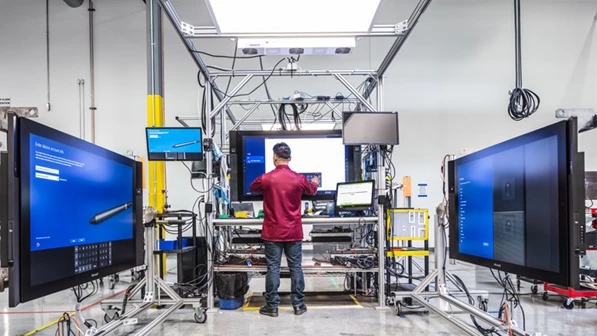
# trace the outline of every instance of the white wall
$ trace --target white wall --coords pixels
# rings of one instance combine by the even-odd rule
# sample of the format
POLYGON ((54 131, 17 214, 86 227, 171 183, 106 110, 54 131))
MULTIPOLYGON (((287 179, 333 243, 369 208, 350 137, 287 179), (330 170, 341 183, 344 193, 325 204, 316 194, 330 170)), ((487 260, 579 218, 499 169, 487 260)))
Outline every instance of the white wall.
MULTIPOLYGON (((538 93, 542 101, 540 110, 528 120, 514 123, 507 115, 508 92, 514 81, 512 1, 506 0, 435 0, 430 6, 388 72, 385 81, 384 108, 401 112, 401 144, 393 155, 399 176, 411 175, 414 183, 429 183, 428 198, 414 198, 412 205, 432 209, 441 199, 439 168, 443 154, 458 153, 461 149, 476 150, 553 122, 554 109, 561 107, 578 107, 597 108, 597 56, 594 18, 597 8, 596 0, 523 0, 523 41, 524 85, 538 93)), ((0 97, 11 97, 14 105, 40 106, 40 121, 75 135, 79 129, 77 78, 83 78, 89 84, 87 8, 72 9, 59 0, 50 1, 52 112, 46 112, 45 57, 45 4, 40 0, 0 1, 0 97)), ((131 150, 140 155, 145 153, 144 127, 146 122, 146 63, 145 7, 142 1, 96 0, 96 71, 97 143, 121 153, 131 150)), ((165 19, 165 93, 167 125, 175 125, 175 115, 197 115, 197 68, 165 19)), ((394 39, 361 39, 353 55, 302 57, 300 66, 307 69, 358 69, 377 68, 394 39)), ((347 91, 332 79, 273 79, 269 85, 274 97, 289 95, 296 89, 315 94, 333 94, 347 91)), ((168 164, 169 201, 176 208, 190 208, 196 196, 188 184, 188 171, 180 164, 168 164)), ((386 0, 378 23, 394 23, 406 19, 416 4, 414 0, 402 1, 386 0)), ((176 0, 174 4, 183 20, 198 25, 210 23, 202 2, 176 0)), ((232 55, 234 44, 230 40, 196 40, 198 48, 208 52, 232 55)), ((597 169, 596 132, 581 135, 581 149, 587 152, 587 169, 597 169)), ((259 66, 256 60, 241 60, 236 68, 246 69, 259 66)), ((231 61, 204 57, 208 64, 229 67, 231 61)), ((269 117, 272 111, 262 107, 255 117, 269 117)), ((271 67, 278 59, 265 58, 265 67, 271 67)), ((264 91, 259 89, 257 98, 265 97, 264 91)))

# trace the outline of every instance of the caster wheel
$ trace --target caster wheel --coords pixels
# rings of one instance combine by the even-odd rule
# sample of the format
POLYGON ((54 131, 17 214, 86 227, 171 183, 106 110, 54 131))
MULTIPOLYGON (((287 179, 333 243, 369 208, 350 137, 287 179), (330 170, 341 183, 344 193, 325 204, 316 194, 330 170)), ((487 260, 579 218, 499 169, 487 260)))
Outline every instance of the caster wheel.
POLYGON ((115 312, 112 317, 111 319, 109 315, 107 312, 104 316, 104 320, 107 324, 108 323, 119 318, 119 313, 117 312, 115 312))
POLYGON ((137 281, 141 280, 144 276, 144 275, 143 271, 138 272, 134 271, 132 275, 133 280, 137 281))
POLYGON ((531 285, 531 291, 533 294, 537 294, 538 292, 538 287, 537 285, 533 285, 532 287, 531 285))
POLYGON ((116 281, 115 281, 112 279, 110 279, 109 284, 109 286, 108 286, 110 290, 113 290, 115 287, 116 281))
POLYGON ((200 324, 201 324, 205 323, 207 319, 207 315, 205 311, 198 311, 200 312, 195 312, 194 317, 195 321, 200 324))
POLYGON ((568 309, 569 310, 573 309, 574 307, 574 301, 569 299, 567 301, 566 299, 563 303, 564 308, 568 309))
POLYGON ((580 306, 580 308, 585 309, 586 309, 587 304, 588 300, 583 298, 581 301, 580 306))
POLYGON ((546 301, 549 299, 548 293, 547 292, 543 292, 542 297, 543 300, 546 301))
POLYGON ((114 277, 115 282, 119 282, 119 275, 117 274, 115 274, 114 277))
POLYGON ((517 283, 516 281, 517 286, 517 290, 520 291, 521 287, 521 281, 517 279, 517 283))

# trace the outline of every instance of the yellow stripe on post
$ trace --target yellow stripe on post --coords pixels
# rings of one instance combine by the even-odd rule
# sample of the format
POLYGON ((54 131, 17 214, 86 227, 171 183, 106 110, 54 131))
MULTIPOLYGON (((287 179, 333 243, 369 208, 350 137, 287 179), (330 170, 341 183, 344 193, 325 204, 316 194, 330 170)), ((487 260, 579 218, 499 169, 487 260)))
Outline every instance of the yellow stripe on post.
MULTIPOLYGON (((165 203, 166 177, 165 162, 150 161, 152 162, 148 162, 148 182, 147 184, 149 192, 149 205, 156 209, 158 213, 163 213, 165 203)), ((147 125, 150 127, 161 127, 165 124, 163 99, 161 95, 147 95, 147 125)), ((162 276, 166 276, 166 255, 162 254, 162 262, 163 266, 162 276)), ((162 228, 162 235, 165 236, 166 232, 162 228)))

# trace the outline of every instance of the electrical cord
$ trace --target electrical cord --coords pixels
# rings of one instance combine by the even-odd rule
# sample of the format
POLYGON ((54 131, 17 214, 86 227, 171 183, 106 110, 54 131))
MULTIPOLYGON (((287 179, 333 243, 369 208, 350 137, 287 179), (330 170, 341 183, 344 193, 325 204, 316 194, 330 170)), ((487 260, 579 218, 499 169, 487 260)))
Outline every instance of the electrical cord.
MULTIPOLYGON (((237 58, 237 54, 238 48, 237 50, 238 44, 238 40, 235 41, 234 54, 233 56, 231 70, 234 71, 236 63, 237 58)), ((232 79, 232 76, 228 77, 228 82, 225 91, 226 95, 228 94, 232 79)))
POLYGON ((513 312, 515 308, 520 308, 522 315, 522 327, 524 332, 526 329, 526 318, 525 313, 520 300, 520 295, 517 291, 515 286, 512 281, 510 275, 506 273, 503 278, 500 271, 498 271, 497 277, 492 269, 490 269, 491 273, 494 278, 498 283, 504 290, 502 295, 502 299, 500 305, 500 309, 498 313, 498 318, 500 318, 504 312, 504 304, 510 303, 510 312, 513 312))
POLYGON ((57 325, 57 329, 55 335, 58 336, 58 335, 63 336, 63 335, 68 336, 75 336, 80 335, 81 332, 77 322, 76 319, 71 319, 71 315, 65 311, 59 319, 57 325), (72 329, 71 325, 74 320, 74 322, 79 333, 75 333, 72 329))
MULTIPOLYGON (((208 131, 206 127, 207 112, 206 111, 207 106, 206 103, 207 94, 207 90, 205 90, 205 86, 203 86, 202 98, 201 107, 201 122, 203 130, 207 133, 208 131)), ((215 134, 216 126, 215 117, 211 119, 211 132, 212 138, 215 134)), ((211 104, 212 110, 213 108, 213 100, 212 98, 211 104)), ((212 96, 213 99, 213 93, 211 96, 212 96)), ((200 87, 201 85, 199 81, 200 87)), ((200 76, 197 77, 200 78, 200 76)))
POLYGON ((127 288, 124 294, 122 309, 121 315, 124 315, 126 312, 126 307, 130 296, 130 292, 135 288, 136 284, 133 284, 128 287, 127 288))
POLYGON ((293 118, 295 127, 299 131, 301 127, 301 120, 297 105, 293 103, 290 104, 284 103, 279 106, 278 112, 278 118, 280 122, 281 126, 284 131, 289 129, 286 123, 290 123, 290 119, 287 114, 286 110, 286 106, 290 106, 292 109, 293 118))
POLYGON ((267 77, 263 80, 263 82, 247 93, 237 94, 231 96, 221 90, 214 87, 212 88, 220 93, 225 96, 223 97, 233 98, 247 96, 251 95, 261 87, 265 85, 263 84, 268 81, 275 72, 277 70, 281 71, 281 69, 277 69, 278 65, 284 61, 286 60, 286 58, 282 58, 274 65, 271 71, 267 77))
POLYGON ((536 112, 540 105, 540 99, 538 95, 534 92, 529 89, 520 88, 516 88, 512 90, 508 107, 508 112, 511 118, 516 121, 520 121, 536 112))
POLYGON ((93 282, 90 282, 92 286, 92 290, 86 296, 84 292, 85 290, 83 285, 79 285, 72 288, 72 290, 78 303, 80 303, 92 296, 98 293, 99 289, 99 287, 96 283, 96 281, 91 281, 93 282))
MULTIPOLYGON (((492 327, 488 329, 483 327, 476 321, 475 317, 471 314, 470 317, 474 325, 477 329, 483 335, 491 335, 495 334, 499 335, 499 334, 496 329, 492 327)), ((475 305, 475 301, 473 297, 471 295, 463 281, 456 275, 452 274, 454 275, 452 275, 458 284, 460 288, 464 291, 468 299, 470 305, 473 306, 475 305)))
MULTIPOLYGON (((209 189, 205 190, 200 190, 195 187, 193 183, 193 174, 191 169, 185 162, 181 161, 182 164, 186 167, 189 172, 190 176, 190 184, 193 190, 198 193, 207 193, 211 191, 215 188, 215 184, 212 184, 212 185, 209 189)), ((207 178, 209 179, 210 178, 206 176, 206 178, 207 178)))
MULTIPOLYGON (((240 56, 234 57, 235 56, 222 55, 212 54, 207 52, 201 51, 196 51, 188 49, 193 53, 196 53, 216 58, 225 58, 230 59, 234 58, 241 59, 249 59, 260 58, 263 56, 261 55, 244 56, 240 56)), ((236 53, 236 48, 235 50, 235 55, 236 53)))
MULTIPOLYGON (((267 80, 265 76, 262 76, 263 84, 268 100, 272 100, 271 94, 270 93, 269 88, 267 84, 267 80)), ((275 107, 274 108, 273 104, 268 104, 270 107, 275 118, 276 118, 277 118, 275 107)), ((259 57, 260 70, 264 70, 262 57, 259 57)), ((275 124, 277 120, 275 119, 274 121, 274 125, 275 124)))
MULTIPOLYGON (((440 170, 442 181, 442 185, 443 201, 444 205, 448 204, 448 198, 446 186, 446 175, 447 169, 446 164, 446 160, 450 158, 451 154, 446 154, 443 159, 442 162, 440 170)), ((446 206, 446 217, 448 217, 447 212, 448 207, 446 206)))

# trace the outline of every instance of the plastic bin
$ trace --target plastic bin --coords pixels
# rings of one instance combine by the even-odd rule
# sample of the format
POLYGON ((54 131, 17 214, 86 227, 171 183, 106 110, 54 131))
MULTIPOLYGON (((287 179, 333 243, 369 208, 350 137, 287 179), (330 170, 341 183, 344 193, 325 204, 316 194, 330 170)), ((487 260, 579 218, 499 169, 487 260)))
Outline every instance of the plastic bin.
POLYGON ((244 296, 239 297, 231 299, 225 299, 219 298, 219 308, 223 310, 234 310, 239 308, 243 306, 244 302, 244 296))

